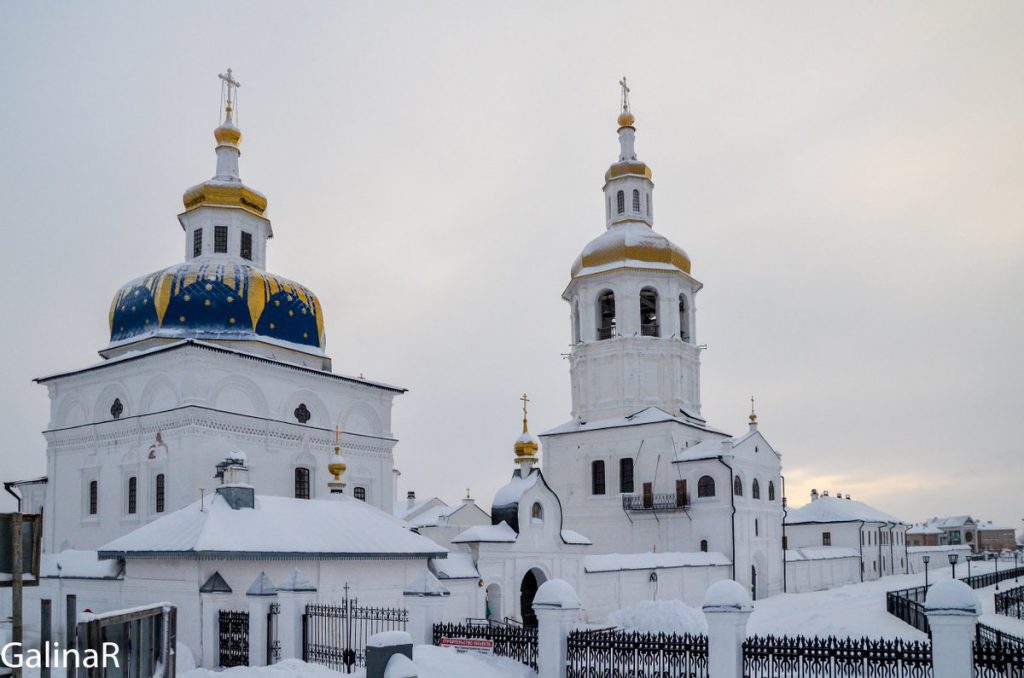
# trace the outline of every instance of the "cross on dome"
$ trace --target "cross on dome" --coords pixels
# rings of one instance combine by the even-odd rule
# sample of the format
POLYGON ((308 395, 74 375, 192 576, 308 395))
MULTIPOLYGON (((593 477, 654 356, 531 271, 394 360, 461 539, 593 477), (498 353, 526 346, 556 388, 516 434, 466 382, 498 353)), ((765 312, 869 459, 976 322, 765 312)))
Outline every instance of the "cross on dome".
POLYGON ((520 398, 523 403, 523 433, 527 432, 527 406, 529 399, 525 392, 520 398))
POLYGON ((756 425, 757 421, 757 416, 755 410, 755 399, 753 395, 750 398, 751 405, 751 409, 749 417, 749 421, 751 425, 756 425))
POLYGON ((233 76, 231 68, 228 68, 226 74, 218 74, 219 79, 222 81, 222 102, 224 106, 225 114, 225 124, 232 124, 232 115, 237 99, 237 89, 242 85, 233 76))
POLYGON ((631 113, 630 106, 629 95, 631 91, 627 83, 627 78, 624 76, 619 82, 621 89, 621 103, 622 111, 618 118, 618 123, 620 128, 633 126, 635 122, 635 116, 631 113))

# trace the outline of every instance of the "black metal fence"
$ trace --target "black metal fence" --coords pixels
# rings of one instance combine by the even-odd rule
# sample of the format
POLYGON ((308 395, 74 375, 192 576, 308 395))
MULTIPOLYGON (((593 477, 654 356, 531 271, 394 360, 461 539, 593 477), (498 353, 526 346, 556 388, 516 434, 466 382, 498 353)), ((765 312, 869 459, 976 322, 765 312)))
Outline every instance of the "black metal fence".
POLYGON ((1004 591, 995 593, 994 597, 995 601, 995 613, 1020 619, 1024 619, 1024 586, 1020 586, 1004 591))
POLYGON ((590 631, 578 630, 568 634, 567 659, 567 678, 708 678, 708 641, 705 635, 626 632, 606 629, 590 631))
POLYGON ((502 622, 494 620, 479 620, 467 619, 466 623, 439 623, 433 625, 433 645, 443 645, 445 639, 481 639, 493 641, 493 654, 510 658, 537 669, 538 632, 536 627, 527 627, 517 623, 502 622))
POLYGON ((930 629, 924 607, 924 603, 927 592, 927 587, 922 586, 912 588, 886 592, 886 603, 887 611, 920 631, 930 635, 930 629))
POLYGON ((219 642, 218 646, 219 666, 226 668, 249 665, 249 613, 245 611, 239 611, 219 610, 219 642))
POLYGON ((967 584, 973 589, 985 588, 1009 579, 1015 579, 1024 576, 1024 567, 1017 567, 997 572, 992 572, 963 578, 960 580, 967 584))
POLYGON ((303 661, 321 664, 336 670, 352 673, 356 666, 364 666, 366 645, 369 636, 383 631, 405 630, 408 623, 408 610, 399 608, 360 606, 357 598, 349 598, 347 585, 344 598, 339 605, 307 604, 303 619, 303 661))
POLYGON ((833 678, 859 676, 883 676, 897 678, 926 678, 933 675, 931 648, 929 642, 860 638, 823 638, 755 636, 746 639, 743 645, 743 677, 748 678, 783 678, 796 677, 833 678))
POLYGON ((1024 641, 993 628, 982 624, 977 624, 976 637, 973 647, 975 674, 976 678, 1024 678, 1024 641))

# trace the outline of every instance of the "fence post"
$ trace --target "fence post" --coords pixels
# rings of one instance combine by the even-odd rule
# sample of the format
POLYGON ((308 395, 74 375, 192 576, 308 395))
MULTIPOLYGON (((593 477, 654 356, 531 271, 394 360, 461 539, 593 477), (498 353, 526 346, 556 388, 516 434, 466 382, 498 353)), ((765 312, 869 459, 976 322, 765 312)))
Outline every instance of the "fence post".
POLYGON ((404 601, 409 613, 408 631, 414 645, 433 645, 433 625, 440 621, 441 614, 450 595, 450 591, 443 586, 430 572, 424 571, 404 592, 404 601))
POLYGON ((296 568, 278 587, 280 606, 278 629, 281 648, 281 659, 296 658, 303 659, 303 616, 307 605, 314 601, 317 589, 314 584, 304 577, 296 568))
POLYGON ((249 603, 249 667, 262 666, 267 665, 267 617, 271 604, 277 601, 277 588, 262 571, 247 591, 247 596, 249 603))
MULTIPOLYGON (((40 599, 40 648, 45 651, 52 639, 51 600, 46 598, 40 599)), ((40 678, 50 678, 50 663, 48 660, 43 662, 40 668, 40 678)))
POLYGON ((958 580, 949 579, 940 581, 930 587, 924 605, 931 631, 934 678, 958 678, 973 675, 973 651, 972 646, 980 607, 978 597, 969 586, 958 580))
POLYGON ((708 667, 709 675, 715 678, 742 678, 743 645, 746 635, 747 622, 754 607, 749 594, 745 588, 733 580, 721 580, 711 585, 707 590, 702 608, 708 624, 708 667))
POLYGON ((573 587, 566 581, 559 579, 552 579, 543 583, 538 589, 534 598, 533 606, 538 622, 538 678, 565 678, 567 671, 567 644, 569 631, 578 623, 580 617, 581 603, 573 587))

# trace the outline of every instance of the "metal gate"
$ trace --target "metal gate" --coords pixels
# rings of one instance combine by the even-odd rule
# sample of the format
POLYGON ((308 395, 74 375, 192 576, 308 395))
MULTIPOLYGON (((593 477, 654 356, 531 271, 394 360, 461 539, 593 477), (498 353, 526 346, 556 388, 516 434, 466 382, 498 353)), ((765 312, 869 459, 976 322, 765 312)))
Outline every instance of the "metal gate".
POLYGON ((219 610, 219 666, 226 668, 249 665, 249 613, 245 611, 237 611, 219 610))
POLYGON ((303 661, 321 664, 336 670, 352 673, 355 666, 365 666, 365 648, 369 636, 383 631, 406 630, 408 622, 408 610, 401 608, 359 606, 358 599, 349 597, 349 588, 346 584, 344 598, 339 605, 307 604, 303 619, 303 661))
POLYGON ((281 645, 278 631, 279 627, 280 603, 271 603, 267 615, 267 635, 266 644, 267 652, 266 663, 268 666, 276 663, 281 660, 281 645))

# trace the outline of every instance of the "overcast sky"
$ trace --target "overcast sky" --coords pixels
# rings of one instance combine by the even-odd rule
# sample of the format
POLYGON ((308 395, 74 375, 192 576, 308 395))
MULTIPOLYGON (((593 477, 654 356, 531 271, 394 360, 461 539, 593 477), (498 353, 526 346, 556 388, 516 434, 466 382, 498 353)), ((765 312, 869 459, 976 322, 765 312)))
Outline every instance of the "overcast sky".
POLYGON ((704 414, 715 427, 743 433, 750 394, 756 395, 762 431, 782 453, 791 505, 803 504, 811 488, 842 491, 910 521, 960 512, 1021 527, 1024 310, 1024 168, 1024 4, 991 2, 790 3, 517 3, 472 1, 400 3, 83 3, 5 2, 0 8, 0 214, 4 369, 0 390, 0 479, 44 473, 48 398, 32 377, 91 364, 108 339, 107 310, 121 283, 182 259, 181 193, 214 173, 212 129, 218 124, 219 73, 230 65, 241 82, 242 177, 267 195, 274 232, 267 267, 319 292, 334 369, 409 387, 395 405, 396 460, 405 489, 455 500, 468 487, 485 506, 510 473, 522 392, 532 396, 531 428, 538 432, 569 419, 568 306, 560 298, 577 252, 603 229, 602 173, 617 156, 618 79, 630 78, 639 156, 655 171, 658 230, 686 249, 705 288, 698 297, 704 414))

